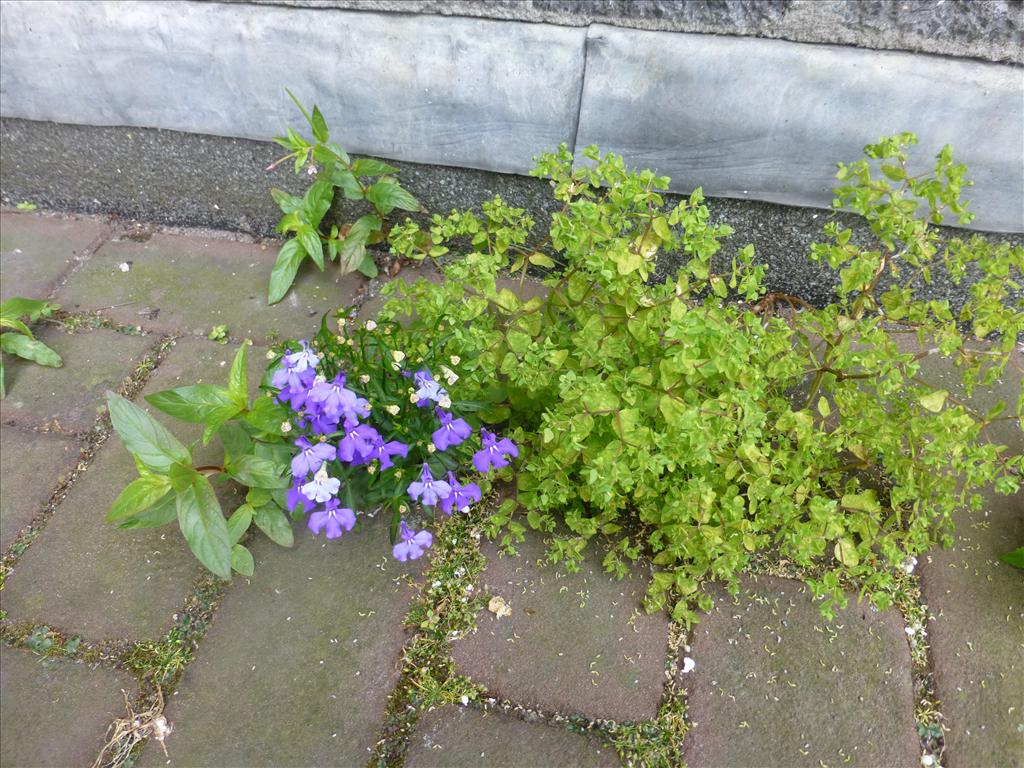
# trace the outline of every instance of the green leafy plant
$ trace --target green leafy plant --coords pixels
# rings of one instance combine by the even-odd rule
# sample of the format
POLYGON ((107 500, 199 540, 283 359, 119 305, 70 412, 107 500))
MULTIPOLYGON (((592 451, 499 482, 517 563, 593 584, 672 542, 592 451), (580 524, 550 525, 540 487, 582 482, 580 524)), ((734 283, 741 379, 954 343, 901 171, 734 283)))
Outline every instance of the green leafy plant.
POLYGON ((290 152, 270 166, 269 170, 286 161, 292 160, 296 174, 304 169, 315 179, 302 198, 278 189, 270 190, 283 215, 277 226, 277 231, 290 237, 281 248, 271 275, 268 298, 270 304, 280 301, 288 291, 302 262, 308 257, 323 271, 326 260, 338 261, 341 273, 359 271, 371 278, 378 272, 367 246, 385 241, 389 228, 386 218, 395 210, 420 211, 420 203, 396 180, 397 168, 374 158, 352 158, 336 143, 332 143, 324 116, 315 104, 309 113, 292 93, 287 91, 311 127, 312 142, 288 127, 286 135, 273 140, 290 152), (366 202, 372 211, 341 227, 332 224, 325 233, 324 219, 334 200, 338 189, 347 200, 366 202))
POLYGON ((219 435, 224 446, 224 464, 193 466, 192 449, 186 447, 147 412, 115 393, 107 393, 107 404, 114 429, 135 460, 140 476, 122 491, 105 518, 125 529, 161 526, 176 520, 188 545, 202 564, 219 577, 229 578, 232 570, 247 575, 253 574, 253 556, 240 541, 253 522, 271 539, 284 547, 293 545, 292 528, 283 510, 285 503, 283 491, 288 485, 285 458, 292 453, 280 433, 282 418, 279 405, 266 396, 249 403, 246 370, 247 342, 241 346, 231 366, 227 388, 204 383, 147 395, 147 402, 182 421, 203 424, 202 444, 219 435), (249 489, 244 503, 225 519, 211 479, 231 478, 249 489))
MULTIPOLYGON (((0 351, 50 367, 61 367, 63 362, 59 355, 44 343, 35 338, 27 323, 51 316, 53 312, 60 308, 60 305, 46 301, 23 298, 12 298, 0 305, 0 351)), ((4 377, 3 356, 0 352, 0 398, 6 396, 4 377)))
POLYGON ((37 205, 33 203, 26 201, 22 201, 16 204, 16 209, 24 212, 31 212, 37 210, 37 205))
POLYGON ((628 170, 620 157, 584 150, 591 164, 576 168, 567 149, 540 157, 535 174, 549 179, 561 208, 541 233, 527 214, 497 198, 481 209, 434 217, 428 231, 409 220, 390 233, 393 252, 410 259, 447 254, 444 283, 392 283, 381 318, 407 317, 423 346, 466 360, 465 396, 486 403, 482 418, 509 424, 505 431, 523 447, 516 492, 491 519, 491 530, 511 547, 527 525, 550 534, 550 557, 575 567, 590 539, 606 542, 605 568, 619 575, 645 551, 656 565, 646 601, 652 611, 674 602, 674 616, 689 623, 712 602, 704 583, 720 578, 735 592, 740 574, 754 557, 782 558, 804 569, 826 615, 846 602, 844 586, 855 585, 880 608, 891 604, 895 569, 937 542, 949 542, 954 510, 982 503, 975 491, 989 483, 1006 495, 1019 489, 1023 458, 987 438, 994 421, 1021 417, 1022 397, 1013 416, 1003 416, 1004 403, 980 414, 948 391, 923 382, 920 365, 928 357, 950 358, 960 369, 967 392, 1000 378, 1024 329, 1024 305, 1012 295, 1021 289, 1024 250, 974 236, 941 246, 935 227, 947 215, 971 219, 960 198, 966 171, 944 147, 930 172, 912 176, 907 169, 910 133, 866 147, 867 159, 839 166, 835 205, 862 215, 873 237, 863 245, 833 220, 808 256, 838 271, 837 300, 822 309, 767 289, 752 246, 720 252, 730 227, 714 224, 700 190, 674 207, 666 204, 667 177, 628 170), (974 278, 965 305, 955 314, 948 301, 918 299, 914 287, 940 266, 958 283, 969 270, 974 278), (654 279, 659 254, 682 261, 674 276, 654 279), (544 275, 542 296, 525 291, 530 270, 544 275), (466 241, 469 251, 449 254, 466 241), (508 270, 517 281, 499 282, 508 270))
POLYGON ((213 327, 208 334, 207 338, 218 343, 225 344, 229 341, 229 331, 228 326, 224 324, 220 324, 213 327))

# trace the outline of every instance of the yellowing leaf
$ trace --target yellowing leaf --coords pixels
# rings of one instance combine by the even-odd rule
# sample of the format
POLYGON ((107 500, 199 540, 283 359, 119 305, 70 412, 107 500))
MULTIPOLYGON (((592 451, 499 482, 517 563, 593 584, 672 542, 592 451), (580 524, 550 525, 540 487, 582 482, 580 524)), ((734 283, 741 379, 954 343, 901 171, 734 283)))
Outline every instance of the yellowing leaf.
POLYGON ((929 411, 936 413, 941 411, 948 396, 948 392, 944 390, 937 390, 929 394, 919 397, 919 401, 920 405, 929 411))
POLYGON ((850 567, 856 566, 859 562, 859 557, 853 540, 849 537, 842 537, 835 544, 834 551, 836 559, 843 564, 850 567))

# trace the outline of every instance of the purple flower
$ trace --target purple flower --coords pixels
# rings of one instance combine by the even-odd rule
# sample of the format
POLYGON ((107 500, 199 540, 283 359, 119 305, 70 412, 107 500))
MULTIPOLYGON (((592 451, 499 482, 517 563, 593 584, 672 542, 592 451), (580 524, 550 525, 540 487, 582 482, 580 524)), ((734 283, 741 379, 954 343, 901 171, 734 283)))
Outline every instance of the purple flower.
POLYGON ((378 432, 370 443, 369 450, 364 453, 361 463, 368 463, 375 459, 379 460, 381 469, 383 470, 391 468, 393 464, 390 456, 399 455, 405 458, 408 454, 409 446, 398 441, 393 441, 385 442, 378 432))
POLYGON ((481 501, 482 495, 479 487, 475 482, 462 485, 458 482, 454 472, 449 471, 448 476, 448 482, 451 488, 451 494, 441 501, 441 508, 445 514, 451 515, 453 509, 466 513, 472 503, 481 501))
POLYGON ((417 400, 417 406, 422 407, 427 407, 431 401, 439 403, 447 402, 450 404, 448 397, 448 393, 434 380, 431 374, 428 370, 424 369, 415 373, 414 378, 414 382, 418 388, 415 393, 417 400))
POLYGON ((333 445, 325 442, 310 443, 304 436, 295 441, 295 445, 300 448, 300 452, 293 457, 291 464, 293 478, 304 478, 310 473, 314 473, 318 471, 323 463, 334 458, 336 451, 333 445))
POLYGON ((407 490, 410 497, 415 500, 419 498, 423 506, 434 506, 440 500, 448 497, 451 492, 451 488, 448 483, 442 480, 435 480, 432 476, 428 464, 424 461, 420 480, 410 484, 407 490))
POLYGON ((372 450, 372 442, 375 437, 379 437, 377 430, 366 424, 361 424, 353 418, 345 421, 345 433, 338 446, 337 453, 339 460, 346 462, 352 462, 361 459, 372 450))
POLYGON ((355 392, 345 388, 346 378, 344 374, 338 374, 332 382, 322 382, 315 385, 309 395, 310 400, 322 404, 323 412, 328 415, 349 418, 365 417, 369 414, 368 401, 357 396, 355 392))
POLYGON ((311 513, 308 523, 308 527, 316 536, 326 527, 326 539, 334 539, 340 537, 344 531, 349 531, 354 527, 356 520, 355 514, 352 509, 340 507, 340 500, 333 498, 327 501, 322 509, 311 513))
POLYGON ((272 382, 274 386, 279 388, 278 400, 289 404, 293 410, 298 411, 305 405, 309 392, 315 381, 315 372, 309 369, 302 373, 298 373, 281 369, 275 373, 272 382))
POLYGON ((283 359, 287 368, 294 369, 296 373, 301 373, 309 369, 315 369, 319 362, 318 356, 311 348, 309 344, 306 340, 300 340, 301 350, 295 353, 289 353, 287 350, 283 359))
POLYGON ((287 491, 286 502, 287 509, 290 513, 294 513, 299 506, 303 504, 303 512, 306 502, 306 500, 301 491, 301 482, 297 482, 287 491))
POLYGON ((517 458, 519 454, 517 448, 513 442, 507 438, 497 439, 493 433, 482 427, 481 432, 483 449, 473 454, 473 462, 475 467, 480 473, 485 474, 492 468, 501 468, 509 465, 508 457, 517 458))
POLYGON ((317 503, 322 503, 326 502, 337 494, 340 489, 340 479, 328 476, 326 463, 325 462, 315 474, 312 480, 301 486, 301 491, 306 498, 317 503))
POLYGON ((435 447, 440 451, 444 451, 451 446, 458 445, 466 440, 473 433, 470 425, 462 418, 454 418, 451 414, 439 407, 435 409, 442 426, 432 434, 432 440, 435 447))
POLYGON ((393 546, 393 555, 397 560, 404 562, 408 559, 417 559, 423 554, 424 550, 432 545, 432 534, 425 530, 417 532, 409 528, 403 519, 401 523, 400 541, 393 546))

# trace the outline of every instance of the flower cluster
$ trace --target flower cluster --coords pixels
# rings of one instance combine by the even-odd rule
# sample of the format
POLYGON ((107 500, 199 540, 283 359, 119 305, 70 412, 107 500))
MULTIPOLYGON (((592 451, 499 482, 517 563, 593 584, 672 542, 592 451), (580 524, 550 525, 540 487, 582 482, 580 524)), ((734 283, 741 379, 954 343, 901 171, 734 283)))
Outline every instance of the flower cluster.
MULTIPOLYGON (((291 468, 292 482, 285 503, 293 516, 309 512, 307 525, 315 535, 325 531, 327 539, 336 539, 355 526, 358 505, 367 510, 390 507, 393 513, 393 556, 400 561, 419 558, 434 540, 430 531, 413 529, 404 517, 409 499, 426 511, 438 508, 446 515, 466 511, 483 498, 478 483, 460 479, 454 469, 466 458, 481 475, 506 466, 519 455, 516 444, 481 427, 479 449, 470 454, 474 435, 473 425, 452 411, 453 400, 445 387, 426 367, 413 372, 405 367, 405 353, 390 351, 386 364, 376 366, 408 396, 407 419, 400 418, 404 410, 394 402, 379 403, 386 417, 374 419, 373 403, 350 383, 345 370, 329 371, 323 355, 304 339, 297 351, 286 349, 270 381, 279 401, 289 407, 293 417, 281 426, 284 433, 296 432, 291 468), (405 463, 417 467, 412 483, 402 477, 405 463)), ((443 381, 450 386, 459 379, 452 369, 441 365, 443 381)), ((357 381, 368 386, 372 377, 363 373, 357 381)))

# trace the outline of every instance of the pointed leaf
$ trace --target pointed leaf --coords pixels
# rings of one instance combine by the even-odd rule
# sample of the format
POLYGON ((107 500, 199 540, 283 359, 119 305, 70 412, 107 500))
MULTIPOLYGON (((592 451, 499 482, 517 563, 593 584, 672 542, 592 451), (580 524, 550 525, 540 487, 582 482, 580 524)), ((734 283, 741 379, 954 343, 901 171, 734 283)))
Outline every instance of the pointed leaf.
POLYGON ((165 475, 147 474, 136 479, 123 489, 108 512, 105 518, 107 522, 115 522, 125 518, 132 517, 148 509, 163 498, 171 489, 170 479, 165 475))
POLYGON ((254 509, 253 518, 259 528, 273 541, 282 546, 289 547, 293 546, 293 532, 291 524, 281 509, 274 504, 268 504, 254 509))
POLYGON ((126 447, 144 466, 158 473, 168 473, 172 465, 177 463, 191 464, 191 453, 164 427, 146 412, 126 399, 112 392, 107 392, 107 404, 113 426, 126 447))
POLYGON ((254 570, 254 562, 253 557, 247 548, 240 544, 235 543, 231 550, 231 568, 235 571, 247 577, 252 577, 254 570))
POLYGON ((252 521, 252 506, 249 504, 243 504, 237 508, 228 520, 227 524, 230 541, 232 545, 237 544, 248 529, 252 521))
POLYGON ((325 119, 318 107, 314 105, 310 122, 313 134, 317 142, 326 143, 329 139, 329 131, 325 119))
POLYGON ((413 212, 420 210, 420 203, 394 180, 382 179, 368 188, 366 192, 366 199, 373 203, 381 214, 386 215, 396 208, 413 212))
POLYGON ((203 565, 219 577, 229 579, 231 574, 231 547, 227 524, 213 489, 206 477, 196 474, 191 483, 177 496, 177 509, 179 525, 190 548, 203 565))
POLYGON ((284 244, 279 252, 278 256, 271 274, 268 295, 268 304, 276 304, 286 295, 292 284, 299 266, 307 254, 296 239, 291 239, 284 244))
POLYGON ((4 351, 48 367, 61 367, 63 363, 59 355, 45 344, 33 338, 17 333, 6 332, 0 335, 0 347, 4 351))
POLYGON ((242 344, 237 352, 232 364, 229 375, 228 390, 230 398, 243 409, 248 404, 248 391, 246 365, 247 348, 251 345, 251 341, 247 339, 242 344))
POLYGON ((919 403, 926 409, 931 412, 937 413, 941 411, 948 396, 948 392, 944 390, 937 390, 926 395, 919 396, 919 403))

